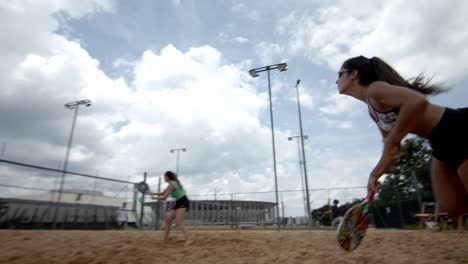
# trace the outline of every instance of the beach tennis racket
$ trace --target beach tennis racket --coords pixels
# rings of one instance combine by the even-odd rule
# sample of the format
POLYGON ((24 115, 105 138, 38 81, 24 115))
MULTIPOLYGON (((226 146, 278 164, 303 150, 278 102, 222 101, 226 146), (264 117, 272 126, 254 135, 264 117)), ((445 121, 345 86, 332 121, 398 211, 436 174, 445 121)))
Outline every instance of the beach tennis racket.
POLYGON ((149 193, 150 193, 150 189, 148 184, 145 182, 143 181, 136 184, 136 186, 138 191, 144 194, 149 193))
POLYGON ((342 220, 337 229, 337 240, 340 246, 347 251, 351 252, 359 246, 363 239, 369 223, 369 203, 373 200, 374 193, 369 193, 367 197, 360 203, 350 208, 345 214, 342 220))

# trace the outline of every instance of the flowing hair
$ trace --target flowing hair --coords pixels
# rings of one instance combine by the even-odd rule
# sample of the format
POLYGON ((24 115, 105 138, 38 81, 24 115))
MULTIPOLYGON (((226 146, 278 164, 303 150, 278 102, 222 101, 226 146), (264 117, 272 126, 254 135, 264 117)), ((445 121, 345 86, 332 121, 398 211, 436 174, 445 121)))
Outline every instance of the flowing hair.
POLYGON ((394 70, 391 66, 381 59, 377 57, 373 57, 369 59, 363 56, 359 56, 346 60, 343 64, 342 68, 348 70, 358 70, 360 77, 359 82, 363 85, 368 85, 375 81, 384 81, 392 85, 403 86, 414 90, 426 95, 435 95, 446 92, 450 90, 439 83, 431 84, 432 78, 425 78, 422 73, 417 76, 406 81, 396 70, 394 70))
POLYGON ((177 182, 182 189, 184 189, 181 183, 178 179, 177 175, 174 172, 170 171, 166 171, 164 175, 164 176, 168 177, 171 181, 173 180, 177 182))

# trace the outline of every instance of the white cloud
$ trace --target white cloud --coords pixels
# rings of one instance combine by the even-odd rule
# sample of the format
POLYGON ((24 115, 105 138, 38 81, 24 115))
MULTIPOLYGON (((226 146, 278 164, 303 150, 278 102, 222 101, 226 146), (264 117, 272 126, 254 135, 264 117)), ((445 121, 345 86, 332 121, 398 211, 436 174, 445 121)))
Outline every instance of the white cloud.
POLYGON ((327 125, 327 126, 334 127, 342 129, 351 129, 352 127, 352 123, 349 121, 338 120, 334 120, 329 118, 321 118, 321 121, 327 125))
MULTIPOLYGON (((9 31, 3 36, 15 43, 30 36, 36 36, 28 44, 14 46, 13 50, 9 49, 6 43, 0 44, 2 54, 14 55, 14 60, 3 60, 0 66, 5 70, 0 77, 3 83, 9 83, 0 92, 1 123, 5 125, 0 134, 8 144, 6 157, 55 167, 58 161, 63 160, 71 123, 73 112, 63 107, 63 103, 86 98, 94 102, 90 108, 80 108, 76 125, 72 151, 70 156, 69 169, 94 174, 97 169, 101 176, 124 179, 148 171, 152 175, 159 175, 169 169, 174 169, 175 156, 169 153, 169 148, 186 147, 188 151, 181 156, 181 171, 185 181, 195 189, 222 176, 239 175, 239 179, 226 178, 231 183, 228 191, 243 187, 254 189, 262 179, 271 182, 271 146, 269 128, 262 125, 259 119, 260 112, 265 109, 267 101, 259 95, 245 69, 235 65, 223 64, 221 51, 209 46, 193 47, 184 52, 170 44, 159 51, 146 50, 137 61, 118 59, 113 62, 115 67, 133 67, 133 83, 127 84, 123 78, 112 79, 101 70, 99 61, 91 56, 78 42, 67 39, 53 32, 60 26, 51 15, 60 9, 51 7, 38 14, 28 9, 29 20, 36 21, 34 31, 27 27, 23 30, 9 31), (255 173, 248 172, 251 167, 261 169, 255 173)), ((18 11, 4 10, 9 16, 3 16, 4 21, 12 25, 24 16, 17 17, 18 11)), ((74 15, 86 15, 81 8, 69 12, 74 15)), ((270 191, 273 185, 269 184, 263 188, 270 191)), ((89 7, 90 12, 97 10, 89 7)))
MULTIPOLYGON (((315 103, 313 96, 305 92, 300 92, 300 101, 301 107, 303 106, 308 108, 313 109, 316 104, 315 103)), ((297 103, 297 98, 296 101, 297 103)))
POLYGON ((353 98, 346 96, 341 95, 337 93, 333 93, 326 97, 326 98, 324 102, 326 105, 319 108, 320 112, 325 114, 336 115, 355 111, 356 107, 360 105, 362 105, 362 103, 353 98))
MULTIPOLYGON (((307 90, 302 87, 302 84, 301 87, 299 91, 299 97, 301 108, 302 110, 302 107, 309 109, 314 109, 317 104, 315 100, 315 99, 314 95, 309 94, 307 90)), ((294 90, 290 90, 288 97, 289 101, 293 102, 297 105, 297 93, 295 89, 294 90)))
POLYGON ((249 39, 239 36, 237 37, 236 38, 235 36, 234 41, 242 44, 250 42, 249 41, 249 39))
POLYGON ((133 67, 135 66, 133 62, 127 59, 123 58, 118 58, 113 62, 112 66, 116 68, 123 67, 133 67))
POLYGON ((235 0, 231 8, 232 12, 236 13, 241 14, 249 19, 257 22, 262 20, 264 16, 263 12, 261 10, 257 9, 253 9, 249 7, 248 8, 245 4, 235 0))
POLYGON ((279 63, 283 61, 281 57, 284 51, 284 48, 280 45, 276 43, 261 42, 257 44, 256 45, 255 50, 260 59, 262 65, 267 65, 275 63, 279 63))
POLYGON ((240 36, 234 37, 229 34, 225 32, 220 32, 216 37, 217 40, 221 42, 231 42, 241 44, 245 44, 250 42, 251 41, 247 38, 240 36))
POLYGON ((396 67, 409 78, 423 71, 430 75, 437 73, 436 77, 443 80, 464 78, 468 69, 468 32, 465 27, 466 23, 465 15, 468 11, 468 3, 464 1, 414 1, 410 2, 402 1, 381 2, 369 1, 361 2, 358 6, 352 1, 343 0, 336 3, 326 5, 312 12, 308 11, 293 12, 283 18, 278 24, 277 30, 289 38, 289 51, 294 54, 304 54, 310 59, 315 62, 327 64, 331 69, 337 69, 345 59, 356 55, 378 56, 383 58, 396 67))

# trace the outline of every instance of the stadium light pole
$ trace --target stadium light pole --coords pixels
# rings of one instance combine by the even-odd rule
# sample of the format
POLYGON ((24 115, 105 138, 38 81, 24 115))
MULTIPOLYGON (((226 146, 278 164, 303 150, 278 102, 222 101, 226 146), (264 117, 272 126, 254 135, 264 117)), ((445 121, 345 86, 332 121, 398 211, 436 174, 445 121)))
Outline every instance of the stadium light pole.
MULTIPOLYGON (((303 162, 302 158, 301 145, 300 140, 301 136, 290 136, 292 137, 288 137, 288 141, 292 141, 295 138, 297 138, 297 146, 298 150, 299 166, 300 174, 302 190, 304 210, 304 216, 307 222, 308 220, 308 214, 307 210, 305 189, 304 185, 303 170, 303 162)), ((305 135, 304 135, 304 139, 307 140, 309 136, 305 135)))
POLYGON ((63 169, 62 175, 60 181, 59 193, 58 193, 56 210, 55 210, 53 222, 55 228, 56 224, 56 220, 57 214, 63 191, 64 183, 67 169, 69 156, 72 143, 73 136, 79 107, 81 105, 88 107, 92 105, 91 101, 87 99, 83 99, 85 100, 73 101, 75 102, 66 103, 64 106, 69 109, 75 109, 74 114, 71 131, 70 133, 66 154, 63 169))
POLYGON ((170 153, 172 153, 176 152, 177 156, 176 161, 176 175, 179 176, 179 163, 180 155, 180 151, 186 152, 186 148, 180 148, 178 149, 172 149, 171 148, 170 153))
POLYGON ((299 121, 300 129, 300 135, 302 150, 302 157, 304 172, 304 177, 305 181, 307 205, 308 217, 308 227, 311 227, 312 222, 311 221, 312 219, 310 213, 311 215, 310 199, 309 192, 308 179, 305 150, 304 143, 303 127, 302 122, 302 118, 300 102, 299 89, 300 79, 298 79, 296 83, 297 102, 298 108, 299 121))
POLYGON ((276 209, 277 217, 277 221, 278 231, 280 231, 280 217, 279 208, 278 185, 277 177, 276 158, 276 150, 275 146, 274 125, 272 103, 271 83, 270 76, 270 71, 274 69, 278 69, 281 73, 282 72, 287 70, 287 63, 282 63, 256 68, 249 70, 250 77, 259 77, 258 73, 266 71, 268 76, 268 84, 269 98, 271 129, 272 140, 273 152, 273 165, 274 169, 275 189, 276 197, 277 211, 276 209))

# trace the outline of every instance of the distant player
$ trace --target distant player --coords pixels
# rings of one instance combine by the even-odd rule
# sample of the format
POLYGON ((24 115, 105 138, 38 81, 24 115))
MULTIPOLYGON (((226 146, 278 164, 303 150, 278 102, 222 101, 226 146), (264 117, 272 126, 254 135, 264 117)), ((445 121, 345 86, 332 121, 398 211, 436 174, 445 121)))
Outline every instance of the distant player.
POLYGON ((175 198, 176 202, 175 206, 171 209, 165 221, 164 226, 165 233, 164 236, 164 242, 168 242, 169 235, 171 228, 172 221, 175 219, 177 229, 183 232, 185 240, 185 245, 189 245, 193 243, 189 236, 186 228, 184 224, 184 220, 186 212, 188 211, 190 206, 190 202, 186 195, 186 193, 181 184, 176 174, 171 171, 167 171, 164 175, 164 180, 168 183, 168 187, 164 191, 160 193, 148 193, 153 195, 152 198, 158 200, 163 201, 167 199, 169 195, 175 198))
POLYGON ((121 230, 125 229, 125 228, 127 225, 128 221, 128 217, 126 207, 126 202, 124 202, 121 207, 117 210, 117 218, 118 228, 121 230))
POLYGON ((334 228, 336 228, 342 220, 343 219, 341 211, 339 207, 338 206, 339 201, 336 198, 333 202, 332 211, 331 209, 333 218, 331 225, 334 228))

